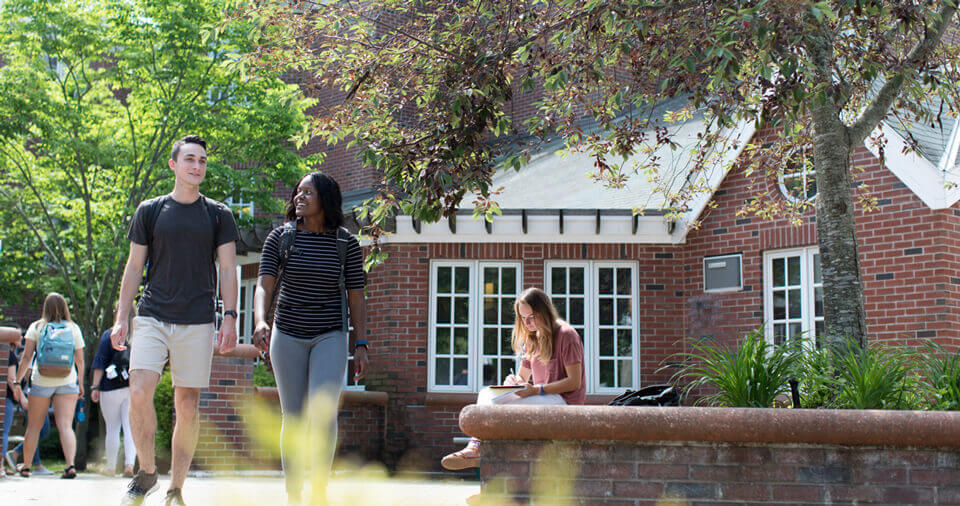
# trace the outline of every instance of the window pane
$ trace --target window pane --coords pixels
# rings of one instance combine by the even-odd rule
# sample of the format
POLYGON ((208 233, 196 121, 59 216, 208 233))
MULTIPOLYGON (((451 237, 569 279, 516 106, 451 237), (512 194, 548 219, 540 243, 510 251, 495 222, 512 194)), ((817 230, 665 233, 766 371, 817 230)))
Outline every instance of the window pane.
POLYGON ((773 286, 781 287, 785 285, 785 281, 784 258, 776 258, 772 260, 773 282, 773 286))
POLYGON ((515 295, 518 293, 517 288, 517 269, 514 267, 505 267, 501 269, 502 283, 501 287, 503 295, 515 295))
POLYGON ((561 319, 569 321, 567 317, 567 299, 564 297, 551 297, 554 306, 557 311, 558 315, 561 319))
POLYGON ((511 359, 500 359, 500 367, 499 376, 497 380, 497 384, 502 384, 505 377, 509 374, 511 369, 512 369, 516 372, 515 360, 511 359))
POLYGON ((615 377, 614 370, 614 361, 610 360, 601 360, 599 363, 599 378, 601 387, 614 387, 615 385, 614 381, 615 377))
POLYGON ((551 268, 551 292, 558 294, 563 294, 567 293, 566 272, 566 268, 551 268))
POLYGON ((451 322, 451 302, 450 297, 437 297, 437 306, 436 322, 439 324, 447 324, 451 322))
POLYGON ((621 388, 632 387, 632 360, 619 360, 617 364, 618 372, 618 378, 619 382, 616 386, 621 388))
POLYGON ((792 342, 803 337, 802 334, 802 324, 798 322, 796 323, 790 323, 790 336, 789 341, 792 342))
POLYGON ((621 329, 617 331, 617 356, 632 356, 632 330, 628 329, 621 329))
POLYGON ((823 321, 816 321, 815 324, 815 335, 818 346, 820 342, 820 338, 824 336, 825 332, 824 323, 823 321))
POLYGON ((496 328, 483 328, 483 348, 482 353, 488 355, 494 355, 498 354, 497 343, 498 345, 498 333, 496 328))
POLYGON ((614 353, 614 334, 612 329, 601 329, 599 332, 599 352, 601 356, 612 356, 614 353))
POLYGON ((466 297, 456 297, 454 301, 454 323, 464 324, 469 322, 469 299, 466 297))
POLYGON ((500 323, 503 325, 511 325, 515 322, 515 318, 513 306, 513 301, 508 298, 501 299, 500 318, 500 323))
POLYGON ((598 293, 606 295, 613 294, 614 274, 612 268, 601 268, 599 271, 599 282, 598 293))
POLYGON ((499 273, 497 268, 489 268, 484 268, 483 280, 484 286, 484 294, 494 294, 500 292, 500 286, 499 273))
POLYGON ((584 286, 584 276, 585 268, 569 268, 569 285, 570 287, 568 293, 573 294, 581 294, 585 293, 584 286))
POLYGON ((495 298, 485 297, 484 299, 483 324, 496 324, 498 320, 497 309, 497 299, 495 298))
POLYGON ((779 290, 773 292, 773 319, 778 320, 786 319, 786 292, 779 290))
POLYGON ((460 327, 454 329, 454 354, 468 354, 468 329, 460 327))
POLYGON ((512 349, 512 328, 502 328, 500 332, 501 332, 501 354, 507 355, 511 355, 514 353, 512 349))
POLYGON ((617 318, 616 320, 618 325, 627 326, 631 325, 631 299, 618 298, 616 300, 617 318))
POLYGON ((788 297, 789 305, 789 319, 797 319, 802 317, 802 308, 801 289, 791 289, 788 297))
POLYGON ((788 257, 787 262, 788 279, 789 285, 793 286, 800 285, 801 281, 800 260, 799 255, 794 257, 788 257))
POLYGON ((467 385, 469 373, 468 366, 468 359, 463 358, 453 360, 454 372, 453 385, 467 385))
POLYGON ((450 376, 450 360, 447 358, 438 358, 436 360, 436 384, 441 385, 451 385, 450 376))
POLYGON ((438 293, 451 293, 452 283, 451 284, 452 276, 452 268, 448 267, 437 267, 437 289, 438 293))
POLYGON ((580 298, 571 298, 569 302, 569 318, 567 321, 572 325, 583 325, 584 321, 584 301, 580 298))
POLYGON ((630 278, 631 270, 626 268, 617 269, 617 294, 626 295, 630 295, 631 285, 630 278))
POLYGON ((469 293, 469 267, 458 267, 455 269, 454 284, 455 293, 469 293))
POLYGON ((451 352, 450 328, 436 328, 436 354, 450 354, 451 352))
POLYGON ((497 377, 497 364, 495 360, 487 358, 483 362, 483 386, 499 384, 497 377))
POLYGON ((815 301, 814 308, 816 317, 824 317, 823 306, 823 287, 817 287, 814 289, 815 297, 815 301))
POLYGON ((613 314, 613 299, 607 298, 599 298, 599 325, 614 325, 613 314))
POLYGON ((814 278, 813 282, 817 284, 822 283, 821 272, 820 258, 820 254, 818 253, 813 255, 813 268, 814 272, 813 276, 814 278))
POLYGON ((774 324, 774 342, 776 345, 780 345, 784 344, 784 340, 786 332, 786 324, 774 324))

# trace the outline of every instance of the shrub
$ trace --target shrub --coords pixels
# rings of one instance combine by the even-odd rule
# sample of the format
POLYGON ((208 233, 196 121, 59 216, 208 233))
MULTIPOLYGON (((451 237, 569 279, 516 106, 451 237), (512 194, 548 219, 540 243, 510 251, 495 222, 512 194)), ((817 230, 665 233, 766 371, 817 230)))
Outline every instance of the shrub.
POLYGON ((680 354, 684 363, 674 376, 673 381, 688 382, 684 388, 685 394, 696 388, 707 386, 715 388, 716 392, 697 400, 697 404, 738 407, 771 407, 777 397, 789 392, 788 380, 794 372, 799 356, 796 347, 774 346, 766 342, 761 328, 746 334, 736 347, 720 346, 699 342, 693 344, 694 351, 680 354))
POLYGON ((173 411, 174 393, 170 371, 167 369, 162 375, 156 389, 154 397, 154 407, 156 412, 157 424, 157 429, 155 437, 155 451, 158 458, 163 459, 168 459, 170 454, 173 428, 173 411))
POLYGON ((932 410, 960 410, 960 349, 952 353, 948 352, 938 343, 932 341, 927 343, 923 353, 920 358, 920 366, 925 382, 926 389, 925 394, 932 410))
POLYGON ((270 369, 265 361, 261 361, 254 366, 253 375, 253 380, 254 386, 261 387, 276 387, 276 381, 273 373, 270 369))

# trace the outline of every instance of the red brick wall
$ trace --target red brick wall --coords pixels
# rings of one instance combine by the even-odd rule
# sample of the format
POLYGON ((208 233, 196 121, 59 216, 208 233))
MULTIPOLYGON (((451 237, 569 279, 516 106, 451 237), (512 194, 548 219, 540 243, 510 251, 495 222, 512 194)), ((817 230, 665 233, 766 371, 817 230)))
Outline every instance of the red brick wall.
POLYGON ((252 467, 269 458, 268 452, 252 444, 247 429, 245 417, 249 416, 250 412, 247 408, 253 397, 253 364, 251 360, 214 356, 209 389, 202 390, 200 402, 200 414, 201 424, 199 441, 193 462, 194 467, 208 469, 232 469, 252 467))
POLYGON ((753 445, 729 443, 617 443, 573 442, 559 446, 563 462, 572 465, 575 475, 544 471, 535 463, 546 445, 544 441, 516 441, 494 440, 484 442, 484 458, 481 471, 483 496, 492 500, 514 498, 525 504, 531 496, 531 485, 538 480, 543 484, 554 478, 548 489, 555 493, 568 487, 573 489, 572 502, 580 504, 631 505, 679 504, 837 504, 863 503, 906 504, 960 504, 960 453, 955 449, 884 447, 852 447, 825 445, 753 445))
MULTIPOLYGON (((960 276, 957 262, 960 251, 960 217, 955 209, 931 210, 890 171, 882 167, 872 154, 863 147, 854 155, 855 180, 866 185, 871 195, 877 199, 877 209, 867 212, 857 203, 857 232, 869 338, 914 343, 920 338, 935 338, 943 344, 960 345, 957 311, 960 276)), ((736 168, 727 176, 713 200, 718 206, 706 212, 701 221, 701 228, 690 232, 685 246, 686 310, 684 325, 693 337, 700 337, 703 328, 720 340, 732 340, 763 324, 763 290, 762 261, 764 251, 817 245, 815 212, 811 209, 803 216, 803 226, 793 226, 784 218, 771 220, 750 216, 737 216, 745 200, 759 193, 781 199, 775 180, 756 174, 749 177, 736 168), (702 288, 702 257, 743 252, 744 291, 721 294, 704 294, 702 288)))

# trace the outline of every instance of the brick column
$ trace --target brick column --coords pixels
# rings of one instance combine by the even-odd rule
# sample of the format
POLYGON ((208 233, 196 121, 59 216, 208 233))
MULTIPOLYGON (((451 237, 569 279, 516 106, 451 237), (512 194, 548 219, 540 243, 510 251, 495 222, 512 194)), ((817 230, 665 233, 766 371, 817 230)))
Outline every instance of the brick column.
POLYGON ((209 387, 201 393, 200 404, 200 414, 201 424, 199 441, 193 461, 193 465, 198 468, 231 470, 252 466, 251 457, 258 456, 253 444, 247 433, 244 420, 245 408, 253 396, 253 361, 249 359, 214 356, 209 387))

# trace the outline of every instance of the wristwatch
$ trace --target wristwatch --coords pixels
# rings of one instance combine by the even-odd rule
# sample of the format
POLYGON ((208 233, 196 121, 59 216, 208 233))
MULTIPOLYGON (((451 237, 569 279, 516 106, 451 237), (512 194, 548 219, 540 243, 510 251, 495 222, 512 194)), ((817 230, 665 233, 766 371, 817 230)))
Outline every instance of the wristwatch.
POLYGON ((223 312, 223 316, 225 317, 227 316, 231 316, 235 319, 237 319, 237 312, 234 310, 227 310, 223 312))

